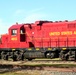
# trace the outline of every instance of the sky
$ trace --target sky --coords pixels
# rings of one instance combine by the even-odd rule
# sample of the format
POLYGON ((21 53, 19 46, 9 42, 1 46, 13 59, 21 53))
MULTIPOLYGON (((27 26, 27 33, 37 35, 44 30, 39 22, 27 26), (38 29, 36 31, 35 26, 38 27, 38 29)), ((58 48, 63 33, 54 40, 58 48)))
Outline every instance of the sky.
POLYGON ((17 22, 20 23, 33 23, 38 20, 42 20, 55 21, 59 21, 70 20, 68 21, 76 20, 76 0, 0 0, 0 34, 3 34, 8 33, 8 28, 17 22))

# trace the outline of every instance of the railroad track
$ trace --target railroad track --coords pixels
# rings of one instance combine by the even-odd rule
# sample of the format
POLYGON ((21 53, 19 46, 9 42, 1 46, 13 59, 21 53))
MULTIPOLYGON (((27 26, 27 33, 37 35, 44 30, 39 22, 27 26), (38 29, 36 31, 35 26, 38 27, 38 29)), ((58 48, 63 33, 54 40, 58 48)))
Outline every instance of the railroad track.
POLYGON ((12 60, 6 61, 4 60, 0 60, 0 64, 5 65, 37 65, 42 64, 45 65, 43 64, 47 65, 46 64, 50 65, 55 64, 74 64, 75 66, 76 62, 76 61, 65 61, 57 60, 45 59, 37 59, 30 61, 26 60, 22 61, 10 61, 12 60))
POLYGON ((30 73, 36 70, 37 71, 38 69, 39 73, 41 70, 41 73, 46 73, 44 72, 48 73, 45 75, 51 75, 49 74, 54 75, 62 75, 62 74, 66 75, 70 74, 68 75, 76 75, 76 62, 74 61, 65 61, 57 60, 53 60, 47 59, 49 60, 43 59, 44 60, 36 59, 37 60, 27 61, 29 60, 21 61, 14 61, 14 62, 10 60, 9 61, 1 60, 0 61, 0 73, 14 72, 18 71, 16 72, 20 71, 18 72, 22 71, 26 72, 27 70, 29 74, 29 71, 32 71, 30 73))

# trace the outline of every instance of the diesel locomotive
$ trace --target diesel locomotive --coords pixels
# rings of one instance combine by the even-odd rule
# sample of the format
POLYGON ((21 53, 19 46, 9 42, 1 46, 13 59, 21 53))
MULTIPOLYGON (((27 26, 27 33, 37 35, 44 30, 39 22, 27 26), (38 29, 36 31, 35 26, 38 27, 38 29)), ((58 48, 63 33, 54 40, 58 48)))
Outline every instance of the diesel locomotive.
POLYGON ((19 24, 17 23, 13 25, 10 28, 9 26, 8 32, 9 33, 0 35, 0 59, 9 60, 7 59, 12 58, 14 61, 27 59, 30 60, 37 58, 51 58, 49 59, 55 58, 59 58, 63 60, 76 60, 76 20, 72 21, 64 20, 66 21, 54 21, 56 22, 50 21, 37 21, 34 23, 27 23, 19 24))

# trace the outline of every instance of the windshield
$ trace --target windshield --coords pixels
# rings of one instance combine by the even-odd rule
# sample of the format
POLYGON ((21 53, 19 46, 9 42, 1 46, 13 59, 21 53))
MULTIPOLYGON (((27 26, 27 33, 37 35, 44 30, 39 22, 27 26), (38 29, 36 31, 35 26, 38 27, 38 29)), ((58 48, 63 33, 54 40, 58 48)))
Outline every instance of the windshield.
POLYGON ((14 35, 17 35, 17 29, 12 29, 12 33, 10 34, 14 35))

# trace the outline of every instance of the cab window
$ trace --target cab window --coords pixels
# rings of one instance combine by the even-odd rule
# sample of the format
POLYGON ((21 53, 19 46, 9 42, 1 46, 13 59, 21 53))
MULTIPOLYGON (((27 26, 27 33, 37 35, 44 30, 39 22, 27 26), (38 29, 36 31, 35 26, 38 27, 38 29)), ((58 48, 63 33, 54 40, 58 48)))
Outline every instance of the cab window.
POLYGON ((20 34, 23 34, 25 32, 22 30, 20 30, 20 34))
POLYGON ((11 33, 13 35, 17 35, 17 30, 15 29, 13 29, 11 33))

